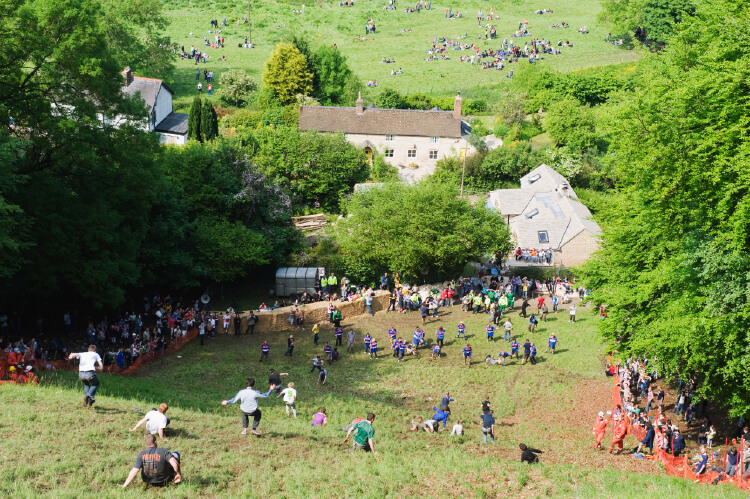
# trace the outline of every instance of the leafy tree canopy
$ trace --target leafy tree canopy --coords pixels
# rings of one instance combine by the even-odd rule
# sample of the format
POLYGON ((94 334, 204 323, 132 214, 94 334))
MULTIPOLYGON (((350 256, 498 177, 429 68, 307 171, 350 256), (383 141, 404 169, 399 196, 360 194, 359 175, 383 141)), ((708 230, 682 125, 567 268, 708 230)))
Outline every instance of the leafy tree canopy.
POLYGON ((618 341, 621 353, 656 358, 663 374, 699 378, 699 397, 709 397, 727 406, 735 417, 750 411, 750 380, 746 374, 750 356, 747 333, 750 262, 747 257, 750 246, 750 137, 748 86, 750 76, 750 9, 747 5, 721 0, 700 5, 694 17, 686 19, 661 55, 646 56, 641 63, 641 76, 635 90, 610 99, 607 119, 612 165, 621 192, 603 211, 603 249, 584 269, 596 300, 608 305, 609 317, 600 327, 607 338, 618 341))
POLYGON ((298 94, 311 95, 313 88, 313 75, 303 54, 291 43, 282 42, 277 45, 270 57, 266 62, 263 77, 264 84, 271 89, 281 104, 288 104, 294 101, 298 94))
POLYGON ((346 205, 348 216, 335 225, 336 239, 343 253, 371 271, 371 280, 384 271, 400 272, 408 279, 437 279, 455 277, 467 261, 496 252, 507 253, 511 248, 509 232, 501 217, 483 207, 474 206, 465 199, 459 199, 454 188, 427 181, 413 185, 389 183, 377 188, 366 189, 354 193, 346 205))

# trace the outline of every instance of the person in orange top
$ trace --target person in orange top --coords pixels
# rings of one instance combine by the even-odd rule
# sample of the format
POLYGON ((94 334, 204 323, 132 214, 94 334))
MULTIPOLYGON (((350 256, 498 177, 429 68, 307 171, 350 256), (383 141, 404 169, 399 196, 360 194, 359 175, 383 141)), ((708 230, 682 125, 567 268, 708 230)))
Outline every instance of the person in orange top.
POLYGON ((615 453, 618 454, 623 451, 623 440, 627 432, 627 427, 628 425, 626 420, 620 416, 615 424, 614 429, 614 433, 612 445, 608 452, 612 453, 615 449, 615 453), (617 450, 614 448, 617 447, 617 450))
POLYGON ((604 412, 600 411, 593 425, 593 430, 592 430, 596 440, 595 450, 602 450, 601 443, 606 431, 606 426, 609 424, 610 420, 604 417, 604 412))
POLYGON ((19 350, 15 349, 14 351, 9 354, 8 360, 9 364, 14 365, 19 365, 23 363, 23 357, 19 350))

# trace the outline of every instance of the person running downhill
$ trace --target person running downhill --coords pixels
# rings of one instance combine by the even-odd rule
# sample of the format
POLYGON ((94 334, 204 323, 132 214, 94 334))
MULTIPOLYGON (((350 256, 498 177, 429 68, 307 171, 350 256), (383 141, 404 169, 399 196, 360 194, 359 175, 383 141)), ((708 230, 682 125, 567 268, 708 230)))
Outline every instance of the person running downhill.
POLYGON ((486 328, 487 336, 487 340, 488 342, 493 341, 494 343, 494 333, 495 329, 492 323, 488 323, 487 327, 486 328))
POLYGON ((79 359, 79 378, 84 385, 84 399, 83 406, 88 407, 93 406, 95 399, 95 395, 99 385, 99 381, 96 373, 96 369, 103 370, 103 363, 101 358, 96 351, 96 346, 92 344, 89 347, 87 352, 75 353, 71 353, 68 358, 71 360, 75 358, 79 359))
POLYGON ((464 362, 465 366, 468 362, 469 368, 471 365, 472 349, 469 343, 467 343, 465 347, 463 348, 464 362))
POLYGON ((282 396, 285 403, 286 409, 286 413, 289 417, 291 411, 295 419, 297 418, 296 407, 297 392, 294 387, 294 383, 290 382, 287 388, 283 389, 277 396, 277 398, 282 396))
POLYGON ((241 403, 240 408, 243 415, 243 430, 241 434, 247 434, 247 430, 250 417, 253 417, 253 424, 251 432, 255 435, 260 436, 260 432, 257 429, 261 420, 262 415, 257 402, 257 398, 267 398, 275 388, 275 385, 270 385, 269 389, 265 394, 253 389, 255 382, 255 378, 248 378, 246 381, 246 388, 238 392, 232 399, 222 401, 220 405, 225 406, 239 401, 241 403))
POLYGON ((545 353, 550 350, 551 350, 552 354, 554 355, 556 347, 558 340, 553 332, 552 334, 548 339, 548 346, 546 350, 545 349, 545 353))

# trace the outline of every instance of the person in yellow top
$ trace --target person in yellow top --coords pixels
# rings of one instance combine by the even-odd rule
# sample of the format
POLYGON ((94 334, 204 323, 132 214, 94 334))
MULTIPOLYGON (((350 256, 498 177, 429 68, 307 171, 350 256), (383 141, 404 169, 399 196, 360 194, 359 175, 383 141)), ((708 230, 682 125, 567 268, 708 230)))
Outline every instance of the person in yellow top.
POLYGON ((480 311, 481 311, 482 303, 482 299, 481 294, 477 294, 474 298, 474 307, 473 312, 474 314, 480 311))
POLYGON ((336 290, 337 284, 338 284, 338 280, 332 271, 330 275, 328 278, 329 294, 333 294, 336 290))
POLYGON ((319 324, 315 323, 312 328, 313 337, 314 343, 317 347, 318 344, 319 338, 319 324))

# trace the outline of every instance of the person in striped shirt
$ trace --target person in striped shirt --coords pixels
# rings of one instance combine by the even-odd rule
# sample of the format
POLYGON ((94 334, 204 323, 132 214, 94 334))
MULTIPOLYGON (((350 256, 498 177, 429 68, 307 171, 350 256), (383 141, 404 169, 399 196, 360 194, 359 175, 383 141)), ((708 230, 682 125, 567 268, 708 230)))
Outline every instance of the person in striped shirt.
POLYGON ((388 334, 392 344, 395 343, 397 336, 397 331, 395 327, 391 327, 388 332, 388 334))
POLYGON ((377 346, 378 346, 376 338, 372 338, 370 345, 370 359, 377 358, 377 346))
POLYGON ((264 359, 267 360, 269 359, 270 345, 265 340, 261 346, 261 356, 260 361, 261 363, 264 359))
POLYGON ((463 337, 465 340, 465 325, 462 320, 458 325, 458 330, 456 338, 463 337))
POLYGON ((372 338, 369 333, 366 333, 364 337, 365 353, 369 353, 370 349, 370 345, 372 340, 372 338))
POLYGON ((398 346, 398 362, 402 361, 407 348, 406 342, 400 338, 397 340, 398 346))
POLYGON ((440 347, 444 346, 444 342, 445 330, 442 326, 436 331, 437 342, 436 342, 440 347))
POLYGON ((438 359, 439 358, 441 357, 441 349, 440 345, 436 344, 437 345, 434 345, 431 356, 431 358, 434 358, 436 355, 438 359))
POLYGON ((464 363, 466 366, 467 362, 470 367, 471 363, 472 349, 469 343, 468 342, 464 348, 463 347, 464 363))
POLYGON ((331 346, 327 341, 324 348, 324 352, 328 360, 331 360, 332 353, 332 349, 333 350, 331 346))
POLYGON ((494 333, 495 329, 493 325, 489 322, 486 328, 487 336, 487 340, 488 342, 493 341, 494 343, 494 333))

